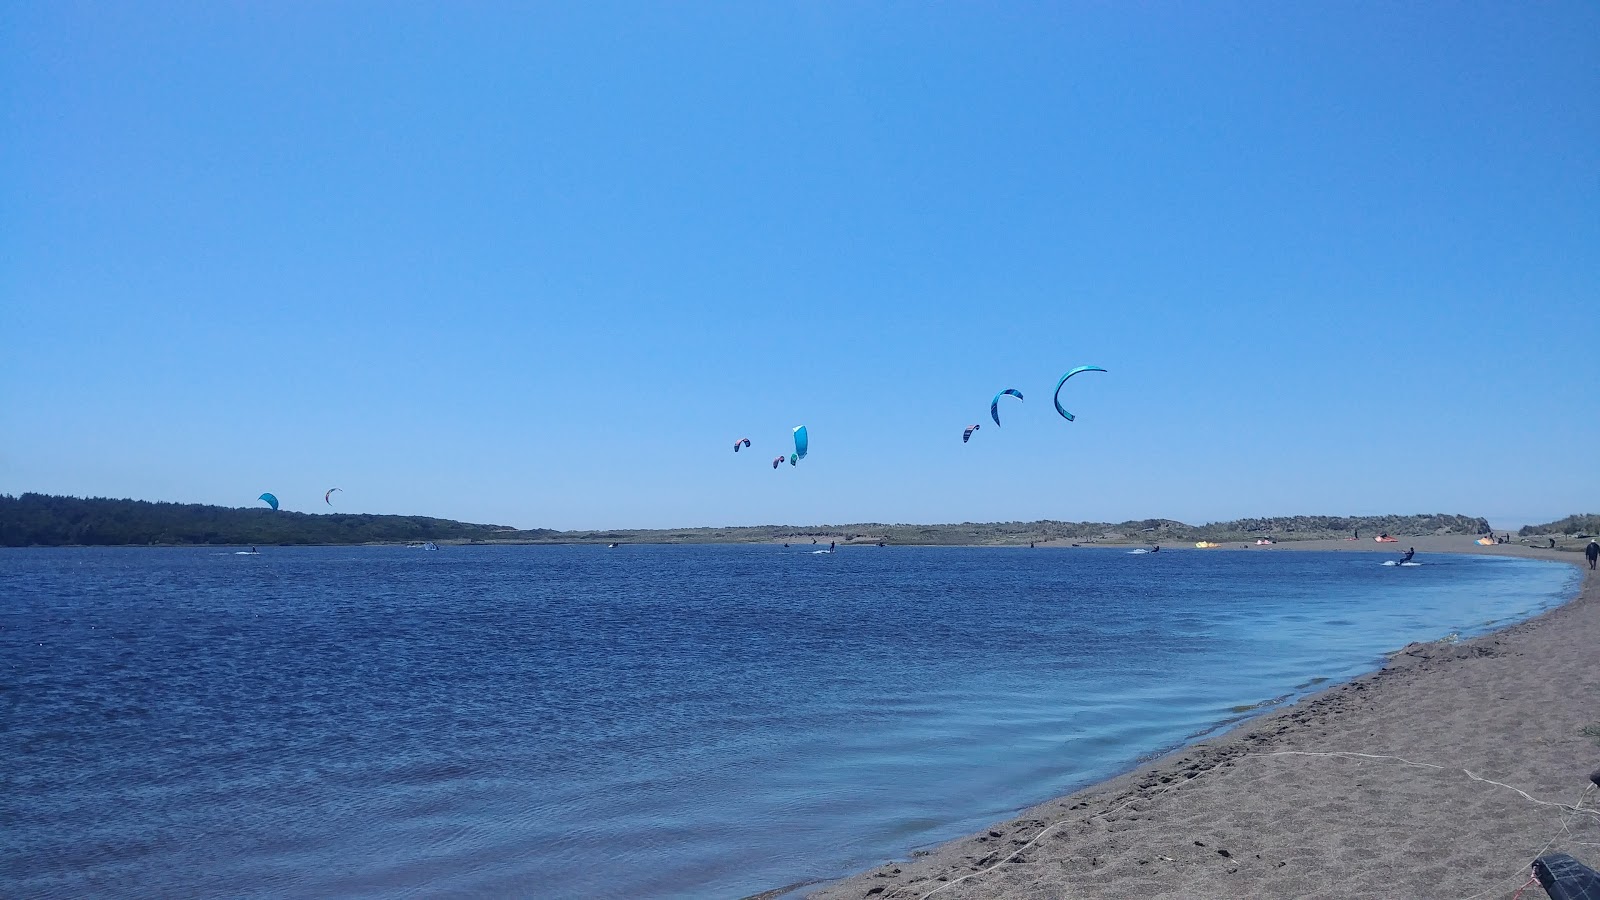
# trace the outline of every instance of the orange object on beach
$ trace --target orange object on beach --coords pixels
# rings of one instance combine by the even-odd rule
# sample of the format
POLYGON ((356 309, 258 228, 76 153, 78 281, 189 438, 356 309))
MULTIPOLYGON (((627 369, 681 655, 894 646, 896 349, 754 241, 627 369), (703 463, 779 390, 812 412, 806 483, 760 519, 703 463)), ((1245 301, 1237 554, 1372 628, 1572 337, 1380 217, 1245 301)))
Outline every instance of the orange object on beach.
POLYGON ((1375 541, 1381 543, 1385 542, 1398 543, 1398 539, 1390 537, 1386 535, 1381 535, 1374 538, 1375 541))

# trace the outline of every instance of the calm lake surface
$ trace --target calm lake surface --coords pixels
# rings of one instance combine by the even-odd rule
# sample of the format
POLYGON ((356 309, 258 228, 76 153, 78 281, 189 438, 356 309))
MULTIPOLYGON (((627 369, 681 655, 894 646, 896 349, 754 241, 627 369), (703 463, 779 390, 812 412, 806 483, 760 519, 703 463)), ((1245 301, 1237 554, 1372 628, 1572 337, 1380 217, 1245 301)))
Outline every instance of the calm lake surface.
POLYGON ((1575 567, 1490 557, 1422 556, 1420 568, 1386 568, 1370 553, 887 548, 854 548, 817 556, 809 545, 680 547, 267 548, 255 557, 212 548, 4 550, 0 559, 0 894, 8 897, 513 895, 527 897, 737 897, 808 878, 830 878, 976 829, 1022 807, 1094 782, 1262 709, 1378 666, 1382 653, 1413 641, 1486 631, 1570 599, 1579 579, 1575 567))

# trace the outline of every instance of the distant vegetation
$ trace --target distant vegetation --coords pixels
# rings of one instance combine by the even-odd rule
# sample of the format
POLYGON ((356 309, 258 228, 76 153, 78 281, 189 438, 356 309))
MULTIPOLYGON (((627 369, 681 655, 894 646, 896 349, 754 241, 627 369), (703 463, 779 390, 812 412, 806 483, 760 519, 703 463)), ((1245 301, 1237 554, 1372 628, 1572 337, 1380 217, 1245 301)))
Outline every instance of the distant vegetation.
POLYGON ((520 533, 500 536, 512 540, 587 542, 682 543, 765 542, 769 541, 869 543, 882 542, 903 545, 1018 545, 1033 542, 1121 542, 1184 543, 1202 541, 1252 541, 1265 537, 1277 540, 1299 540, 1348 537, 1359 531, 1363 537, 1387 533, 1397 536, 1445 534, 1481 535, 1490 531, 1484 518, 1442 514, 1422 514, 1406 516, 1333 517, 1305 516, 1246 519, 1195 526, 1168 519, 1135 520, 1118 523, 1043 521, 925 525, 869 523, 810 526, 766 526, 656 530, 620 530, 546 533, 543 537, 522 538, 520 533))
POLYGON ((412 541, 510 543, 680 543, 827 542, 911 545, 1023 545, 1033 542, 1134 542, 1179 544, 1200 541, 1296 540, 1379 535, 1485 534, 1490 530, 1486 519, 1444 514, 1352 517, 1305 516, 1245 519, 1195 526, 1168 519, 1137 520, 1118 523, 1079 523, 1056 521, 922 525, 869 523, 843 525, 739 527, 587 531, 524 530, 415 516, 294 513, 260 508, 239 508, 98 498, 88 499, 27 493, 17 497, 0 494, 0 546, 256 544, 347 544, 412 541))
POLYGON ((513 530, 502 526, 466 524, 449 520, 412 516, 331 514, 318 515, 258 509, 97 498, 79 498, 27 493, 17 497, 0 494, 0 546, 62 545, 201 544, 267 545, 284 544, 340 544, 483 539, 513 530))
POLYGON ((1518 533, 1521 536, 1560 534, 1571 535, 1582 534, 1593 535, 1600 534, 1600 514, 1575 514, 1553 522, 1540 525, 1532 525, 1521 528, 1518 533))

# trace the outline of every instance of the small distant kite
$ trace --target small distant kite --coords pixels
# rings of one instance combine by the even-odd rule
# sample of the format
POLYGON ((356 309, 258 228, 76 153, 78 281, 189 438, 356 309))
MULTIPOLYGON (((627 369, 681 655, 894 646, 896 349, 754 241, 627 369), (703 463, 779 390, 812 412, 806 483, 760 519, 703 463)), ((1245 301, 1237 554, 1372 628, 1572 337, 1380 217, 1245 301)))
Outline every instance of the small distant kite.
POLYGON ((1023 395, 1018 389, 1005 389, 995 395, 991 403, 991 416, 994 421, 996 426, 999 427, 1000 423, 998 412, 998 405, 1000 398, 1006 395, 1015 396, 1019 401, 1023 401, 1023 395))
POLYGON ((742 438, 734 441, 734 452, 738 453, 741 447, 747 448, 751 446, 751 442, 749 438, 742 438))
POLYGON ((774 458, 772 462, 772 468, 776 469, 785 461, 785 457, 780 455, 774 458))
POLYGON ((1054 404, 1058 413, 1068 421, 1072 421, 1076 418, 1060 404, 1059 395, 1067 380, 1079 373, 1091 371, 1104 373, 1108 371, 1097 366, 1087 365, 1074 368, 1062 375, 1055 389, 1054 404))
POLYGON ((331 507, 331 493, 336 492, 342 492, 341 488, 334 487, 325 492, 325 503, 331 507))
POLYGON ((279 502, 275 495, 271 493, 263 493, 258 498, 258 499, 267 503, 274 510, 278 510, 279 506, 279 502))
POLYGON ((795 459, 790 460, 793 462, 806 457, 808 449, 808 433, 805 425, 794 427, 793 432, 795 447, 795 459))
POLYGON ((968 442, 973 433, 980 429, 980 424, 971 424, 964 431, 962 440, 964 444, 968 442))

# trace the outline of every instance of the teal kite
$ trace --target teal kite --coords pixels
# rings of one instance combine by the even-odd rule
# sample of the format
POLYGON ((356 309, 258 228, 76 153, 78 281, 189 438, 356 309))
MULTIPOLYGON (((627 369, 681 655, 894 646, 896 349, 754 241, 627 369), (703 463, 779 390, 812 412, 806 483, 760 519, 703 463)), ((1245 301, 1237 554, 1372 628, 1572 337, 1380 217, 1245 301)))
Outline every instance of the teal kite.
POLYGON ((1108 371, 1097 366, 1087 365, 1074 368, 1062 375, 1055 388, 1054 405, 1058 413, 1068 421, 1072 421, 1076 418, 1060 404, 1059 393, 1069 378, 1082 372, 1092 371, 1104 373, 1108 371))
POLYGON ((1023 395, 1018 389, 1005 389, 995 395, 991 403, 991 417, 998 428, 1000 424, 998 413, 998 403, 1001 397, 1007 395, 1015 396, 1019 401, 1023 401, 1023 395))
POLYGON ((279 506, 278 498, 271 493, 263 493, 258 498, 258 499, 267 503, 274 510, 278 510, 279 506))
POLYGON ((794 427, 793 432, 795 447, 795 461, 806 458, 808 447, 808 433, 805 425, 794 427))

